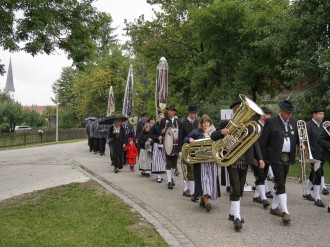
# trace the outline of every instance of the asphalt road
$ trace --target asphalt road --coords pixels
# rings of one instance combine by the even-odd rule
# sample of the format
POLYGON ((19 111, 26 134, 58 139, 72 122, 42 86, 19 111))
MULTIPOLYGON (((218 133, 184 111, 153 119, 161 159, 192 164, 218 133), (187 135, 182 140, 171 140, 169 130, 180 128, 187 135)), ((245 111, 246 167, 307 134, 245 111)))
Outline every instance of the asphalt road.
MULTIPOLYGON (((241 202, 241 214, 245 220, 243 228, 239 233, 234 231, 232 222, 228 220, 229 206, 229 198, 223 186, 221 189, 222 197, 212 202, 212 210, 208 213, 200 207, 198 203, 191 202, 189 198, 182 196, 183 186, 182 176, 175 177, 176 185, 173 190, 168 190, 166 182, 157 183, 153 175, 149 178, 141 176, 140 172, 130 173, 128 166, 116 175, 110 164, 108 148, 104 156, 88 152, 87 141, 5 151, 0 151, 0 201, 16 195, 72 182, 84 182, 91 178, 97 181, 111 192, 116 194, 128 203, 155 227, 171 246, 243 246, 248 247, 269 246, 330 246, 329 221, 330 215, 325 208, 319 208, 302 198, 302 186, 295 179, 287 179, 288 208, 293 222, 288 226, 284 226, 280 218, 269 214, 269 210, 262 209, 262 205, 252 202, 252 192, 245 192, 241 202)), ((320 196, 326 206, 330 200, 330 196, 320 196)), ((252 183, 253 179, 252 174, 248 173, 248 183, 252 183)))

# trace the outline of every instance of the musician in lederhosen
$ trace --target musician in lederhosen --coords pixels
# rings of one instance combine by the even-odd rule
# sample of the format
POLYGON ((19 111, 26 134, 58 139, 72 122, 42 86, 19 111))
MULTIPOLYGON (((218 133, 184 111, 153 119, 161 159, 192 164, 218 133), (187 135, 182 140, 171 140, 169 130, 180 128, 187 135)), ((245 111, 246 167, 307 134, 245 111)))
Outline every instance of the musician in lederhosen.
MULTIPOLYGON (((182 136, 183 140, 187 137, 189 133, 198 128, 199 120, 197 119, 198 107, 194 105, 192 105, 187 108, 189 114, 188 117, 183 120, 182 125, 182 136)), ((181 162, 183 162, 183 165, 186 166, 186 177, 184 183, 185 184, 183 192, 183 196, 191 197, 192 202, 197 200, 197 199, 194 195, 195 186, 193 169, 193 165, 186 163, 182 158, 181 162)))
MULTIPOLYGON (((165 110, 167 110, 168 116, 164 118, 161 122, 162 134, 165 135, 167 129, 170 128, 176 128, 178 131, 178 148, 177 152, 180 152, 181 143, 182 139, 182 127, 181 123, 177 117, 176 116, 177 109, 176 109, 175 105, 171 105, 165 110)), ((179 154, 178 153, 168 154, 165 153, 166 163, 166 172, 168 184, 168 189, 173 189, 173 186, 175 186, 175 183, 173 179, 174 175, 174 172, 177 167, 177 163, 179 154)), ((163 141, 166 142, 166 140, 163 141)))
MULTIPOLYGON (((208 213, 211 209, 211 204, 208 199, 217 199, 220 195, 220 185, 218 175, 218 165, 214 162, 203 162, 201 163, 197 163, 193 165, 193 170, 195 181, 195 190, 194 192, 196 197, 201 196, 200 202, 200 206, 206 209, 208 213)), ((198 128, 194 130, 187 135, 184 140, 185 143, 195 143, 198 139, 210 138, 208 131, 209 127, 212 126, 212 121, 210 117, 204 114, 199 121, 198 128)))
POLYGON ((314 164, 310 164, 311 168, 310 173, 306 186, 306 190, 303 196, 306 200, 313 201, 315 206, 322 207, 326 207, 321 200, 320 196, 321 178, 324 174, 323 167, 324 162, 322 152, 322 147, 318 143, 318 137, 321 133, 323 131, 322 122, 324 118, 325 109, 321 107, 316 107, 311 111, 312 119, 306 123, 307 130, 310 149, 313 159, 320 161, 314 164), (313 187, 315 194, 315 201, 311 194, 311 188, 313 187))
MULTIPOLYGON (((253 197, 253 201, 259 203, 263 204, 264 208, 265 207, 269 206, 269 203, 266 198, 272 198, 272 194, 268 188, 267 179, 268 172, 270 164, 269 162, 266 162, 264 168, 262 169, 256 164, 252 166, 251 167, 252 170, 256 179, 255 184, 255 189, 253 197)), ((271 112, 268 108, 264 107, 261 107, 264 113, 264 115, 259 116, 258 123, 260 127, 261 131, 261 136, 264 126, 264 124, 266 119, 271 117, 271 112)), ((260 137, 258 141, 260 145, 260 137)))
POLYGON ((151 172, 157 175, 156 179, 158 183, 162 183, 163 178, 159 175, 165 173, 165 167, 166 163, 164 150, 163 145, 163 139, 161 125, 161 120, 165 117, 163 113, 159 113, 157 120, 151 129, 151 137, 153 141, 153 146, 152 165, 151 172))
POLYGON ((289 171, 289 165, 295 163, 296 147, 299 143, 297 125, 297 121, 292 116, 295 109, 290 100, 285 100, 279 103, 279 115, 266 119, 264 129, 261 138, 260 144, 264 159, 269 161, 273 171, 275 183, 274 187, 275 191, 272 204, 270 211, 270 214, 281 217, 284 224, 291 221, 287 205, 286 182, 286 178, 289 171))
MULTIPOLYGON (((327 127, 327 132, 324 128, 318 138, 318 143, 322 148, 323 160, 326 161, 330 162, 330 129, 328 128, 327 127)), ((330 202, 328 206, 327 212, 330 213, 330 202)))
MULTIPOLYGON (((244 186, 246 182, 247 170, 248 166, 254 166, 255 159, 257 162, 257 166, 262 170, 264 166, 264 163, 261 152, 258 142, 256 142, 233 164, 228 166, 227 169, 229 175, 230 189, 230 205, 229 220, 234 222, 234 229, 238 230, 242 229, 242 223, 244 223, 244 219, 241 217, 240 210, 240 200, 243 195, 244 190, 244 186)), ((211 136, 212 140, 216 141, 223 138, 227 135, 231 134, 229 129, 225 128, 219 129, 213 132, 211 136)), ((241 104, 240 98, 239 98, 234 100, 234 101, 230 107, 235 115, 241 104)), ((251 125, 248 129, 250 134, 252 130, 251 125)), ((264 206, 268 206, 267 203, 268 201, 266 199, 264 206)))

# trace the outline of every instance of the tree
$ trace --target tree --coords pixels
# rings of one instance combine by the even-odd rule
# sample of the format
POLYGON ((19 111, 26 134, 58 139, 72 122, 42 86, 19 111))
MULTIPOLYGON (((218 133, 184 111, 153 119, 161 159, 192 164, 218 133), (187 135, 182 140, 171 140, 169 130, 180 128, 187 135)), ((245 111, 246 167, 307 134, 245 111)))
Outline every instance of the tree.
MULTIPOLYGON (((3 49, 11 51, 17 51, 22 50, 34 56, 39 53, 51 54, 57 47, 67 53, 69 58, 73 60, 73 64, 79 68, 83 67, 84 63, 94 57, 99 49, 98 44, 102 44, 103 34, 103 30, 111 24, 111 17, 106 13, 97 11, 92 5, 93 0, 74 0, 70 1, 60 0, 55 1, 47 0, 16 0, 14 1, 5 1, 1 3, 0 14, 1 18, 0 33, 0 45, 3 49), (23 11, 23 17, 16 13, 20 11, 23 11)), ((0 73, 4 74, 4 68, 2 64, 0 68, 0 73)))
POLYGON ((16 125, 22 123, 23 119, 22 115, 22 107, 19 103, 14 101, 6 96, 2 95, 4 93, 0 93, 0 99, 1 99, 0 104, 0 124, 9 124, 10 126, 10 131, 14 133, 15 127, 16 125))

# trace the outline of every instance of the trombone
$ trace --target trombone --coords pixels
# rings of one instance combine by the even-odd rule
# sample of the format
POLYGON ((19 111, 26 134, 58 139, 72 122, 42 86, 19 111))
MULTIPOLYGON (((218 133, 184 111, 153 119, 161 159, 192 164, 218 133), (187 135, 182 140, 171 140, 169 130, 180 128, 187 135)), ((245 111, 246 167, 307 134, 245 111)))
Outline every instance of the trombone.
POLYGON ((302 183, 303 188, 303 192, 304 194, 307 188, 307 179, 306 168, 307 164, 311 165, 314 164, 314 167, 310 166, 316 171, 320 166, 320 161, 313 158, 310 148, 310 145, 305 121, 301 120, 298 120, 297 123, 298 134, 300 147, 305 146, 306 148, 301 150, 300 153, 300 158, 301 170, 300 174, 299 183, 302 183))

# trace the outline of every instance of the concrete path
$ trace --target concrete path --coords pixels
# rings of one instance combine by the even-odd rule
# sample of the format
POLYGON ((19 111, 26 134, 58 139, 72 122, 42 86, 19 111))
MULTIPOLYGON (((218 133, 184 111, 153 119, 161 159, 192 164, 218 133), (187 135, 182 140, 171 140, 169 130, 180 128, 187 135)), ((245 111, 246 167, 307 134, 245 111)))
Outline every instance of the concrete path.
MULTIPOLYGON (((63 184, 74 182, 83 182, 93 178, 110 191, 120 196, 123 200, 131 205, 145 218, 156 227, 160 233, 171 246, 242 246, 247 247, 270 246, 330 246, 330 237, 328 233, 330 215, 325 209, 314 206, 312 202, 306 201, 302 198, 302 186, 295 180, 289 179, 287 183, 289 211, 293 222, 288 226, 283 226, 280 218, 270 215, 268 210, 263 209, 261 205, 252 202, 252 192, 246 192, 241 202, 241 213, 245 220, 241 232, 234 232, 232 222, 228 221, 229 203, 228 195, 222 186, 222 197, 212 203, 212 210, 208 213, 196 203, 191 202, 189 198, 182 196, 183 184, 181 176, 175 177, 176 187, 172 190, 168 190, 165 182, 158 184, 153 176, 149 178, 144 177, 138 172, 130 173, 127 166, 116 175, 110 164, 108 148, 105 157, 88 152, 87 141, 73 143, 4 151, 0 151, 0 201, 16 195, 63 184)), ((322 196, 322 200, 326 205, 330 200, 330 196, 322 196)), ((253 178, 249 172, 248 182, 252 184, 253 178)))

